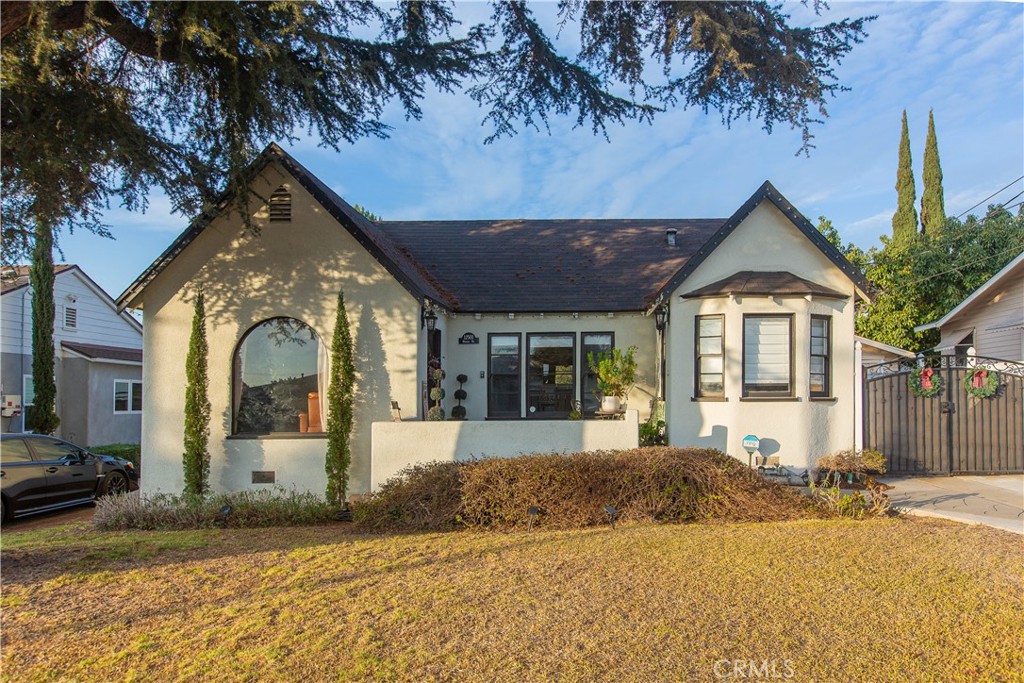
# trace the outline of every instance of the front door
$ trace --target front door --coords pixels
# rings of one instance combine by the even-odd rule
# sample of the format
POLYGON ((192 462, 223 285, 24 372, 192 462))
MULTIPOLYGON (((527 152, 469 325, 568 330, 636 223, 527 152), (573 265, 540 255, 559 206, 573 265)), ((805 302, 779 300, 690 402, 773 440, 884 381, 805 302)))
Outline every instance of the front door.
POLYGON ((488 418, 517 418, 521 417, 521 336, 517 334, 491 334, 488 339, 489 365, 488 398, 488 418))

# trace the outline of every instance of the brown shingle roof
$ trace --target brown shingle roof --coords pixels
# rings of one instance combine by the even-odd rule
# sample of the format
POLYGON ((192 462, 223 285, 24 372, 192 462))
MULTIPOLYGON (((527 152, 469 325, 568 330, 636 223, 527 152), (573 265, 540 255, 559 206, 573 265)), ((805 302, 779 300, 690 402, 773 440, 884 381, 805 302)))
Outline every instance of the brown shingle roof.
POLYGON ((792 295, 799 296, 814 295, 832 298, 848 298, 848 295, 785 271, 760 272, 756 271, 741 271, 731 276, 692 291, 683 293, 683 298, 694 298, 729 295, 764 296, 783 296, 792 295))
MULTIPOLYGON (((19 289, 28 285, 29 281, 29 272, 30 266, 24 265, 18 265, 14 266, 4 266, 0 272, 0 281, 2 288, 1 294, 6 294, 11 291, 19 289)), ((54 264, 54 273, 58 274, 75 267, 74 264, 54 264)))
POLYGON ((61 347, 69 350, 91 359, 97 359, 132 362, 137 362, 141 363, 143 359, 143 350, 117 347, 67 342, 62 342, 61 347))
POLYGON ((406 221, 378 223, 379 229, 411 255, 413 261, 435 276, 442 289, 452 294, 458 303, 454 310, 461 312, 550 312, 643 310, 650 305, 658 291, 723 223, 725 219, 630 219, 608 220, 568 219, 562 220, 406 221), (677 247, 668 246, 666 230, 677 229, 677 247))

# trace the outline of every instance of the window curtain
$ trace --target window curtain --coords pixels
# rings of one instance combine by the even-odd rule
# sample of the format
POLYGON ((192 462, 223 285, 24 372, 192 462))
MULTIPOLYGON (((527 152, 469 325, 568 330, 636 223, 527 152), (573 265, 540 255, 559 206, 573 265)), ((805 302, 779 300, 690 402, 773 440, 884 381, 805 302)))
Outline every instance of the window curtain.
POLYGON ((324 432, 327 428, 328 402, 328 387, 330 375, 330 357, 326 346, 318 336, 316 339, 318 346, 318 379, 317 381, 321 420, 321 427, 324 432))

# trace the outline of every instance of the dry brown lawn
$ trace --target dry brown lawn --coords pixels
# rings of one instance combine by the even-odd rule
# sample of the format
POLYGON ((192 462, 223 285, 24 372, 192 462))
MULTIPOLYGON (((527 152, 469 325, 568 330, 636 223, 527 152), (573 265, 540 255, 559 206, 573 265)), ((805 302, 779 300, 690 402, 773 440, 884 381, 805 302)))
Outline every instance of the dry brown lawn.
POLYGON ((752 681, 749 660, 764 674, 800 681, 1024 681, 1024 538, 990 529, 922 519, 884 520, 642 526, 525 534, 461 533, 382 536, 358 535, 348 526, 240 531, 96 533, 81 525, 43 531, 5 534, 2 540, 2 678, 11 681, 431 681, 718 681, 738 664, 752 681))

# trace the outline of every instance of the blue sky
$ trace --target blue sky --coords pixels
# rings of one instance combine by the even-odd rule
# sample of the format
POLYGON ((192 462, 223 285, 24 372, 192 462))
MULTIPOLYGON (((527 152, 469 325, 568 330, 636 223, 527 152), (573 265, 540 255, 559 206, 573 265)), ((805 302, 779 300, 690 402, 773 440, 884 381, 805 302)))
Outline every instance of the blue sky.
MULTIPOLYGON (((921 191, 920 173, 929 109, 934 109, 948 214, 957 215, 1024 174, 1024 5, 1018 3, 964 2, 836 2, 819 18, 799 2, 784 5, 796 23, 819 23, 846 16, 879 15, 869 27, 869 37, 836 69, 840 81, 851 89, 828 103, 829 119, 814 129, 816 147, 808 158, 798 155, 800 132, 779 127, 768 136, 757 121, 739 121, 728 130, 717 115, 690 109, 665 112, 651 125, 635 123, 609 129, 610 142, 593 135, 589 127, 573 128, 574 119, 552 119, 550 132, 527 130, 484 146, 483 112, 465 95, 430 95, 423 103, 423 120, 409 121, 394 107, 386 120, 395 128, 387 140, 362 140, 336 153, 307 138, 285 148, 349 202, 362 204, 385 219, 558 218, 573 217, 620 218, 727 217, 767 178, 810 219, 829 216, 844 238, 868 249, 889 231, 896 200, 894 185, 901 112, 907 109, 918 195, 921 191)), ((116 239, 110 242, 90 234, 63 235, 61 243, 66 261, 77 263, 115 297, 174 240, 188 222, 155 193, 145 215, 112 208, 105 216, 116 239)), ((458 5, 467 22, 487 10, 482 4, 458 5)), ((1008 200, 1024 188, 1019 181, 992 201, 1008 200)), ((538 15, 550 14, 551 5, 537 5, 538 15)))

